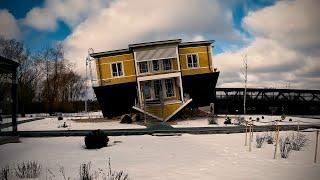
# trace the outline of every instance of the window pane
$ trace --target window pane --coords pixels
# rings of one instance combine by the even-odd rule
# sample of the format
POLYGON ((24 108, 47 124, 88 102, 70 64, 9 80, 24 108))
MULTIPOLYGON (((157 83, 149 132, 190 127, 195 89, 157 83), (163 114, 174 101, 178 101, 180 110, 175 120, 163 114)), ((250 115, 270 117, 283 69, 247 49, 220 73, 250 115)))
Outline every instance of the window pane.
POLYGON ((152 61, 153 67, 153 71, 158 71, 159 69, 159 61, 158 60, 154 60, 152 61))
POLYGON ((194 67, 193 66, 192 56, 191 55, 187 55, 187 60, 189 69, 190 68, 194 67))
POLYGON ((140 61, 139 66, 140 73, 147 73, 148 71, 147 62, 141 62, 140 61))
POLYGON ((117 69, 117 65, 116 64, 112 64, 112 75, 115 76, 113 77, 118 76, 117 69))
POLYGON ((197 55, 195 54, 192 55, 193 63, 193 67, 198 67, 198 62, 197 55))
POLYGON ((166 96, 169 97, 175 96, 174 95, 174 89, 172 88, 174 88, 173 84, 173 80, 171 79, 166 79, 165 82, 166 92, 166 96))
POLYGON ((143 90, 145 99, 151 99, 151 82, 149 81, 147 81, 144 86, 144 89, 143 90))
POLYGON ((164 70, 171 70, 171 60, 169 59, 164 59, 163 62, 164 66, 164 70))
POLYGON ((156 99, 160 99, 161 87, 161 81, 159 80, 155 80, 154 83, 154 91, 155 97, 156 99))
POLYGON ((118 72, 118 76, 122 76, 123 74, 122 68, 122 64, 121 63, 117 63, 118 72))

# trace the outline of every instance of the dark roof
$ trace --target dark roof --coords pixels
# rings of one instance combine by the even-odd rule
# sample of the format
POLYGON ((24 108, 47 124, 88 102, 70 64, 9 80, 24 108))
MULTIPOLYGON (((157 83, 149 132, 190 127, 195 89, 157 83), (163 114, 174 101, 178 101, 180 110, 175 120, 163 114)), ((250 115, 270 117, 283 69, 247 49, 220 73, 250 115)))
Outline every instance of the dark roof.
POLYGON ((90 54, 91 57, 96 58, 107 56, 116 55, 124 54, 132 52, 130 49, 122 49, 118 50, 115 50, 102 52, 94 53, 90 54))
POLYGON ((174 43, 176 44, 181 43, 182 40, 180 39, 174 39, 170 40, 158 41, 148 42, 133 44, 129 44, 129 48, 134 48, 146 46, 153 46, 157 45, 170 44, 174 44, 174 43))
POLYGON ((199 41, 187 42, 183 42, 179 44, 179 47, 195 46, 200 45, 209 45, 214 43, 214 40, 208 40, 206 41, 199 41))
POLYGON ((3 56, 0 56, 0 73, 10 73, 14 72, 19 65, 19 63, 15 60, 7 58, 3 56))
POLYGON ((179 39, 173 39, 169 40, 159 41, 148 42, 133 44, 128 44, 129 48, 125 49, 115 50, 102 52, 94 53, 90 54, 91 57, 96 58, 110 56, 124 54, 131 53, 133 48, 138 48, 148 46, 152 46, 168 44, 178 44, 180 48, 181 47, 197 46, 202 45, 210 45, 215 42, 213 41, 215 40, 202 41, 184 42, 180 42, 183 40, 179 39))

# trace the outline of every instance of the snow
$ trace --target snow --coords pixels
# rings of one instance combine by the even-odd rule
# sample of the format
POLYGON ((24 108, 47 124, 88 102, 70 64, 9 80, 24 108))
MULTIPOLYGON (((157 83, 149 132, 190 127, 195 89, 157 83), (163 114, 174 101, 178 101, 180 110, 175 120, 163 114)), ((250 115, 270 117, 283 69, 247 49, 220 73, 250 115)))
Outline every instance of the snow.
MULTIPOLYGON (((218 124, 208 124, 208 117, 201 118, 182 120, 184 121, 178 121, 177 124, 174 124, 173 127, 211 127, 222 126, 226 126, 224 123, 226 115, 219 115, 218 119, 217 120, 218 124)), ((300 125, 313 124, 320 124, 320 119, 316 119, 304 117, 297 117, 287 116, 282 122, 278 122, 279 125, 298 125, 298 121, 300 125), (292 120, 292 122, 289 121, 290 117, 292 120)), ((281 119, 281 116, 277 116, 257 115, 241 115, 241 117, 244 117, 248 122, 250 117, 254 120, 255 120, 259 117, 259 122, 255 121, 252 123, 257 126, 270 125, 274 124, 274 121, 277 120, 281 119), (264 116, 264 119, 262 119, 262 116, 264 116)), ((232 120, 232 122, 236 122, 234 121, 240 116, 234 115, 228 115, 232 120)), ((226 125, 229 126, 235 126, 233 125, 226 125)))
MULTIPOLYGON (((19 131, 27 131, 48 130, 75 130, 96 129, 120 129, 141 128, 145 128, 145 126, 143 126, 135 124, 121 124, 120 121, 112 120, 101 122, 97 122, 93 119, 92 118, 92 122, 81 122, 73 121, 71 117, 67 117, 60 121, 55 117, 56 118, 46 118, 42 120, 34 121, 26 123, 20 124, 18 126, 19 131), (58 127, 64 124, 64 122, 69 126, 66 128, 58 127)), ((79 119, 78 117, 75 119, 79 119)))
MULTIPOLYGON (((320 177, 320 163, 314 164, 313 162, 315 143, 315 133, 305 133, 311 140, 308 146, 301 151, 295 151, 290 154, 288 159, 281 159, 279 153, 276 159, 273 159, 273 155, 274 145, 264 144, 261 149, 256 149, 253 142, 252 152, 248 152, 248 146, 244 146, 244 133, 234 134, 194 135, 184 134, 181 136, 164 136, 160 137, 147 135, 141 136, 129 136, 109 137, 111 146, 97 150, 87 150, 83 148, 84 142, 82 137, 29 138, 21 138, 22 143, 12 144, 7 144, 0 146, 0 168, 7 164, 11 165, 26 160, 35 160, 39 162, 43 165, 43 169, 47 168, 58 174, 60 166, 65 167, 66 175, 75 179, 79 177, 78 172, 81 163, 91 162, 91 169, 106 168, 109 158, 111 158, 112 169, 122 170, 126 171, 131 179, 210 179, 223 179, 227 180, 240 179, 257 179, 266 180, 275 179, 292 180, 299 179, 318 180, 320 177), (118 140, 120 143, 113 143, 118 140)), ((282 135, 289 134, 293 132, 281 132, 282 135)), ((41 178, 43 179, 44 173, 41 178)))

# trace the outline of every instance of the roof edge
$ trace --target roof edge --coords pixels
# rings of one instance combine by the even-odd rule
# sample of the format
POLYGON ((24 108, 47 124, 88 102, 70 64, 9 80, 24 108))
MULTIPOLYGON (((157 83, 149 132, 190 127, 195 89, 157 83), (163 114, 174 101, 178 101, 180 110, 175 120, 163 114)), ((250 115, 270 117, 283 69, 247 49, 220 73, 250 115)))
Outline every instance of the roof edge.
POLYGON ((176 43, 177 44, 181 43, 182 39, 172 39, 170 40, 156 41, 148 42, 133 44, 129 44, 129 48, 136 48, 144 46, 152 46, 166 44, 172 44, 176 43))

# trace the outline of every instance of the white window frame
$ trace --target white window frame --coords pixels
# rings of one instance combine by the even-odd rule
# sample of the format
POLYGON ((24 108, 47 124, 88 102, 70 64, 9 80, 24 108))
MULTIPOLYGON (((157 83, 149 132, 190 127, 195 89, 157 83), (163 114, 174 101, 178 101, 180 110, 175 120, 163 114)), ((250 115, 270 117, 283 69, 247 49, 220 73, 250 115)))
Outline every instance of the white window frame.
POLYGON ((157 72, 161 71, 161 64, 160 60, 152 60, 151 63, 151 68, 153 72, 157 72), (158 70, 154 70, 154 62, 157 62, 158 64, 158 70))
POLYGON ((162 61, 163 67, 163 71, 169 71, 173 70, 173 64, 171 59, 163 59, 162 61), (170 63, 170 69, 165 69, 165 60, 168 60, 170 63))
POLYGON ((198 53, 188 53, 190 54, 186 54, 186 60, 187 68, 190 69, 195 69, 200 68, 199 56, 198 53), (191 56, 192 61, 192 67, 189 67, 188 56, 191 56), (196 68, 194 65, 193 67, 194 63, 193 55, 196 55, 197 61, 196 65, 197 64, 196 68))
POLYGON ((118 62, 114 62, 110 63, 110 69, 111 77, 113 78, 117 78, 125 76, 123 62, 121 61, 116 61, 118 62), (117 73, 117 76, 114 76, 113 71, 113 67, 112 69, 113 64, 116 64, 117 73), (119 75, 118 65, 117 64, 121 63, 119 64, 121 64, 122 75, 119 75))
POLYGON ((150 69, 149 71, 149 65, 148 61, 141 61, 143 62, 138 62, 138 66, 139 74, 145 74, 149 73, 150 69), (146 67, 147 69, 146 68, 147 71, 145 72, 141 72, 140 67, 140 63, 146 63, 146 67))
POLYGON ((176 97, 176 92, 175 83, 175 79, 169 78, 171 79, 163 79, 163 89, 165 90, 164 93, 166 98, 169 98, 176 97), (166 83, 165 84, 166 80, 170 80, 172 82, 173 92, 172 90, 173 94, 172 96, 167 96, 167 92, 166 83))

